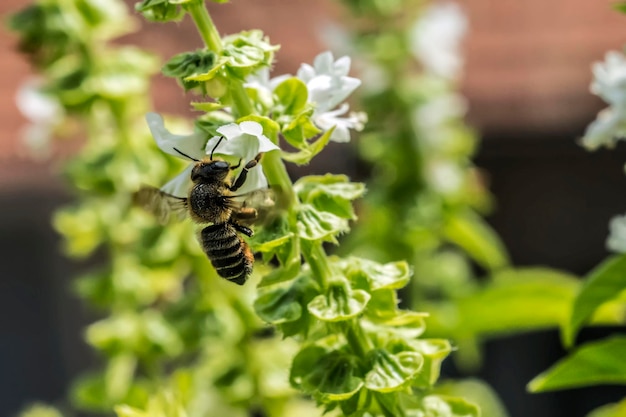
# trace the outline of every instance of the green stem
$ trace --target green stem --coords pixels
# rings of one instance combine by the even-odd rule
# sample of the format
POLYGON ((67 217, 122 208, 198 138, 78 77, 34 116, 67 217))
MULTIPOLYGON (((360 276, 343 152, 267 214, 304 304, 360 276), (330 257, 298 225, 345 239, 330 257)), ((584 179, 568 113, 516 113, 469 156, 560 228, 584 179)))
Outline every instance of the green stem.
POLYGON ((193 20, 202 38, 208 49, 218 54, 222 52, 222 44, 220 35, 209 14, 205 6, 204 0, 195 1, 185 4, 185 8, 193 20))
POLYGON ((321 242, 313 242, 307 245, 303 245, 303 255, 306 261, 310 266, 314 276, 317 279, 318 283, 322 289, 328 288, 328 283, 333 274, 330 265, 329 265, 327 256, 321 242))
POLYGON ((231 80, 230 89, 231 97, 233 104, 233 106, 239 118, 254 113, 254 109, 242 83, 239 81, 231 80))
POLYGON ((357 321, 354 320, 349 322, 345 328, 345 336, 348 343, 355 354, 361 358, 365 358, 367 354, 372 348, 371 344, 357 321))

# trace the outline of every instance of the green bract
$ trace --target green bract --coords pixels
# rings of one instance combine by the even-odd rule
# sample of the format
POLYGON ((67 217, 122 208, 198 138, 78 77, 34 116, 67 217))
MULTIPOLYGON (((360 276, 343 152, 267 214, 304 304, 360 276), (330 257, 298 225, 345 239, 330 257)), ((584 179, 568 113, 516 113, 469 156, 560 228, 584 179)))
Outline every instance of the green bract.
POLYGON ((143 15, 148 20, 156 22, 162 22, 177 21, 181 20, 184 15, 184 11, 182 9, 180 4, 185 2, 184 1, 162 0, 144 0, 135 4, 135 9, 143 15))
POLYGON ((308 309, 311 314, 320 320, 330 322, 344 321, 355 317, 363 312, 371 296, 366 291, 360 290, 351 290, 345 281, 339 280, 330 284, 325 294, 320 294, 308 303, 308 309))
POLYGON ((357 376, 358 372, 357 360, 354 356, 335 350, 330 351, 318 346, 312 346, 304 349, 294 358, 290 378, 293 385, 299 387, 305 392, 313 396, 319 403, 324 404, 334 401, 344 401, 356 394, 363 385, 363 380, 357 376))

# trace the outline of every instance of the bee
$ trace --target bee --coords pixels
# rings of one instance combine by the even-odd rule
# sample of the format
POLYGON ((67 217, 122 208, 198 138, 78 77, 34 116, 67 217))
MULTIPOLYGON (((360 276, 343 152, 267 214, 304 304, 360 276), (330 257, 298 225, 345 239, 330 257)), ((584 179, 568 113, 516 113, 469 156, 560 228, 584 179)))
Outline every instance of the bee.
MULTIPOLYGON (((241 235, 251 237, 254 231, 249 227, 258 217, 257 209, 248 205, 249 199, 243 199, 234 193, 245 183, 249 170, 257 166, 261 158, 261 153, 245 164, 235 180, 231 182, 231 172, 241 167, 241 159, 236 166, 218 158, 213 158, 213 153, 224 137, 221 137, 211 152, 209 159, 198 160, 187 155, 174 147, 174 151, 195 162, 191 175, 192 187, 187 197, 179 197, 166 193, 155 187, 143 186, 134 196, 135 203, 142 206, 152 212, 164 223, 169 219, 171 214, 177 214, 179 218, 188 215, 196 224, 210 224, 201 230, 198 237, 201 246, 216 271, 222 278, 240 285, 244 284, 252 271, 254 256, 250 248, 241 235)), ((270 190, 259 190, 250 194, 258 199, 260 194, 267 194, 270 190)), ((272 199, 264 198, 265 204, 272 199)))

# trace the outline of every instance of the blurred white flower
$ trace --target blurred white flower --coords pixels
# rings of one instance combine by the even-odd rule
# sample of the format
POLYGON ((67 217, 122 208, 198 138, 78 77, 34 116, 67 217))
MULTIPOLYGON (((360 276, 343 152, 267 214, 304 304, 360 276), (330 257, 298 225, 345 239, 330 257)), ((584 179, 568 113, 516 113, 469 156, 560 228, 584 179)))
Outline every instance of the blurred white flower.
POLYGON ((347 113, 349 108, 347 104, 342 102, 362 83, 359 79, 348 76, 351 62, 349 57, 345 56, 335 61, 332 53, 327 51, 318 55, 314 60, 313 66, 303 63, 297 73, 298 77, 306 84, 309 96, 308 101, 314 105, 314 111, 312 119, 316 126, 324 130, 337 126, 329 139, 336 142, 349 142, 349 129, 361 130, 366 119, 365 113, 351 113, 346 117, 337 117, 347 113), (332 110, 341 104, 338 109, 332 110))
MULTIPOLYGON (((162 117, 155 113, 147 113, 146 118, 151 132, 159 148, 166 153, 188 160, 191 158, 197 160, 205 159, 212 151, 216 155, 220 155, 236 164, 238 160, 242 160, 242 167, 259 153, 280 149, 264 135, 262 127, 259 123, 251 121, 245 121, 238 124, 234 123, 222 126, 216 130, 222 136, 216 136, 208 140, 206 134, 202 132, 197 132, 187 135, 173 134, 166 129, 162 117), (217 144, 223 135, 223 139, 217 144)), ((187 195, 192 185, 190 177, 195 161, 160 189, 172 195, 183 197, 187 195)), ((260 165, 250 170, 245 183, 236 193, 242 194, 259 189, 267 188, 268 184, 260 165)))
POLYGON ((609 148, 613 147, 618 140, 626 138, 626 115, 610 107, 599 112, 595 121, 589 124, 581 141, 582 145, 589 150, 594 150, 602 146, 609 148))
POLYGON ((609 225, 610 233, 606 244, 608 249, 614 252, 621 253, 626 253, 626 215, 622 216, 616 216, 611 219, 609 225))
POLYGON ((452 161, 441 160, 439 161, 432 161, 427 168, 426 176, 431 187, 439 193, 444 194, 453 194, 459 191, 463 184, 463 170, 452 161))
POLYGON ((54 128, 61 122, 64 116, 64 112, 60 103, 51 96, 44 93, 41 90, 39 81, 34 79, 26 82, 18 89, 16 96, 16 104, 20 112, 27 118, 30 123, 23 129, 22 138, 23 142, 32 154, 37 157, 45 157, 49 155, 52 136, 54 128))
POLYGON ((465 15, 460 7, 456 3, 449 2, 445 3, 434 3, 428 6, 424 12, 409 31, 409 45, 414 56, 423 66, 426 72, 452 80, 458 79, 462 73, 463 60, 460 51, 460 44, 467 31, 468 25, 465 15))
POLYGON ((626 138, 626 57, 622 52, 611 51, 606 54, 605 61, 593 64, 592 69, 594 77, 590 87, 590 91, 605 100, 611 106, 599 112, 596 119, 588 127, 582 139, 582 145, 590 150, 594 150, 602 146, 613 147, 617 140, 626 138))
POLYGON ((604 99, 607 103, 621 108, 626 107, 626 57, 623 53, 615 51, 610 51, 606 54, 604 62, 593 63, 592 70, 594 77, 590 87, 590 91, 604 99))
POLYGON ((443 124, 452 120, 459 119, 467 112, 467 102, 465 98, 459 94, 452 92, 444 92, 428 100, 415 108, 413 121, 415 130, 426 131, 439 129, 443 124))

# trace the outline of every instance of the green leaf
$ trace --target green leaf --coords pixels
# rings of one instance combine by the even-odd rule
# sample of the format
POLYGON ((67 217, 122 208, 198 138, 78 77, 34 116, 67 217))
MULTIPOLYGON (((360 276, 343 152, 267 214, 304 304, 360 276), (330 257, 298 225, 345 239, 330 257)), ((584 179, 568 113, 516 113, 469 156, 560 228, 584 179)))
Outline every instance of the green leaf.
POLYGON ((306 85, 299 79, 295 77, 286 79, 275 88, 274 93, 277 97, 279 102, 283 107, 278 112, 295 116, 303 110, 308 100, 308 91, 306 85))
POLYGON ((328 143, 335 127, 333 127, 327 131, 316 140, 306 146, 298 152, 293 153, 284 151, 281 152, 281 158, 292 163, 299 165, 305 165, 309 163, 313 157, 323 150, 328 143))
POLYGON ((363 279, 367 281, 369 285, 369 289, 373 291, 383 289, 398 289, 402 288, 408 284, 411 275, 411 271, 407 263, 403 261, 382 264, 362 258, 355 257, 351 257, 341 262, 341 267, 347 278, 356 283, 363 279))
POLYGON ((252 114, 242 117, 237 120, 237 123, 240 123, 244 121, 253 121, 258 123, 262 125, 263 130, 263 134, 272 140, 277 137, 278 133, 280 130, 280 125, 275 121, 265 116, 261 116, 252 114))
POLYGON ((226 107, 225 105, 220 103, 214 102, 191 102, 191 105, 195 110, 202 111, 209 113, 215 111, 220 110, 226 107))
POLYGON ((314 316, 320 320, 330 322, 345 321, 357 316, 363 312, 370 298, 370 294, 362 290, 353 290, 344 282, 337 282, 329 284, 326 294, 320 294, 310 301, 307 307, 309 312, 314 316))
POLYGON ((569 322, 563 329, 563 338, 566 346, 571 346, 578 332, 582 326, 602 304, 615 298, 626 288, 626 255, 610 257, 588 274, 580 291, 574 300, 572 313, 569 322))
POLYGON ((428 395, 422 399, 420 410, 425 416, 458 417, 480 417, 481 415, 480 409, 474 404, 471 403, 462 398, 442 396, 438 395, 428 395))
POLYGON ((471 379, 459 380, 448 380, 437 385, 434 390, 436 395, 445 396, 442 398, 457 397, 462 397, 470 402, 479 406, 482 416, 489 417, 509 417, 504 405, 494 390, 487 383, 477 379, 471 379))
POLYGON ((316 241, 325 241, 336 242, 336 236, 349 230, 347 220, 339 217, 329 212, 320 211, 310 204, 303 204, 298 207, 297 216, 297 222, 298 234, 302 239, 316 241))
POLYGON ((344 401, 351 397, 359 391, 363 385, 363 380, 357 376, 358 368, 356 359, 351 355, 335 350, 328 352, 324 348, 317 346, 310 346, 301 350, 294 359, 290 375, 290 381, 294 387, 299 388, 312 395, 320 402, 325 403, 332 401, 344 401))
POLYGON ((191 76, 195 74, 200 74, 209 72, 214 66, 217 58, 214 52, 206 50, 197 50, 192 52, 186 52, 178 54, 169 59, 162 67, 162 73, 166 76, 176 78, 183 78, 191 76))
POLYGON ((451 352, 452 348, 448 340, 440 339, 420 339, 410 341, 410 346, 422 355, 424 363, 420 372, 413 382, 413 385, 423 388, 430 388, 436 383, 439 377, 442 362, 451 352))
POLYGON ((360 197, 365 193, 365 185, 362 183, 356 183, 350 182, 348 177, 344 175, 337 175, 327 174, 323 176, 307 176, 300 179, 294 184, 294 189, 301 201, 305 203, 311 204, 319 210, 329 212, 342 218, 351 219, 355 218, 351 201, 360 197))
POLYGON ((174 4, 168 0, 144 0, 135 4, 135 9, 143 15, 149 21, 159 22, 180 21, 184 15, 184 12, 178 4, 174 4))
POLYGON ((271 67, 273 60, 273 55, 274 51, 278 50, 279 46, 270 44, 261 30, 250 30, 227 36, 222 39, 223 45, 222 55, 227 61, 227 66, 230 74, 242 80, 243 80, 249 75, 263 67, 271 67))
POLYGON ((309 301, 320 292, 310 274, 305 272, 296 279, 291 282, 274 286, 264 287, 259 289, 259 295, 254 303, 254 309, 261 319, 269 323, 276 324, 280 324, 297 320, 301 318, 309 301))
POLYGON ((295 117, 285 126, 283 126, 282 131, 283 136, 290 145, 298 149, 305 149, 310 146, 307 141, 309 139, 323 132, 315 126, 311 120, 311 116, 313 112, 313 108, 308 110, 304 111, 295 117))
POLYGON ((370 370, 365 377, 365 387, 371 390, 383 393, 404 390, 417 375, 423 367, 424 359, 420 353, 412 351, 405 351, 394 354, 382 349, 376 349, 369 352, 367 359, 370 370))
POLYGON ((508 255, 504 246, 497 235, 484 219, 472 212, 468 211, 450 216, 446 221, 443 230, 444 236, 451 242, 462 248, 478 263, 485 268, 493 270, 503 267, 509 264, 508 255))
POLYGON ((626 385, 626 361, 624 361, 624 352, 626 352, 626 336, 618 336, 584 345, 579 348, 545 372, 534 378, 528 385, 529 392, 541 392, 603 384, 626 385))
POLYGON ((589 413, 586 417, 622 417, 626 415, 626 400, 622 400, 621 402, 617 403, 608 404, 598 408, 589 413))
POLYGON ((121 400, 126 396, 131 385, 137 364, 137 360, 136 356, 126 353, 116 355, 109 360, 104 377, 105 387, 107 393, 107 397, 116 402, 121 400))

